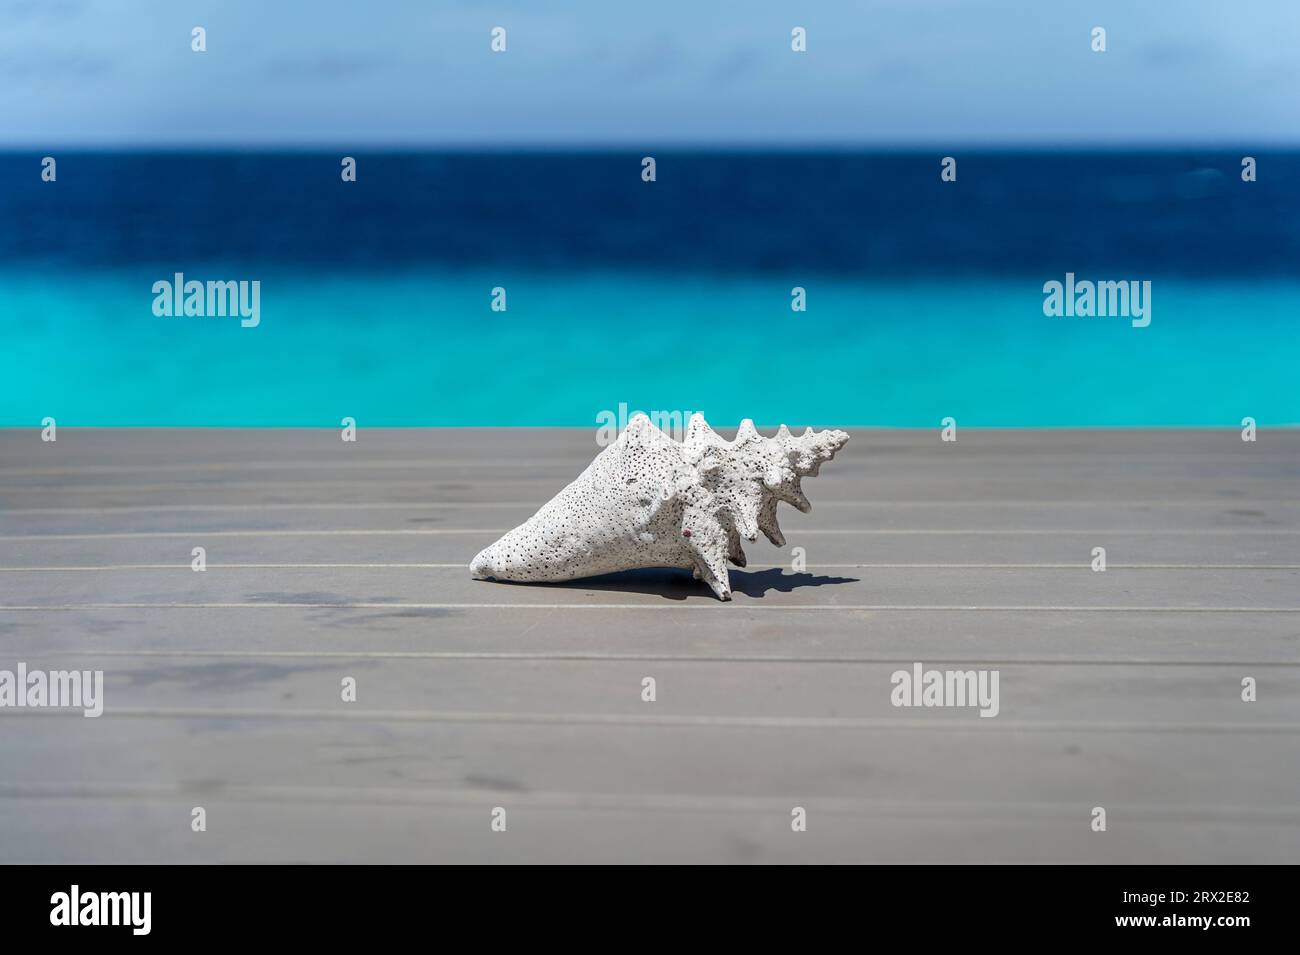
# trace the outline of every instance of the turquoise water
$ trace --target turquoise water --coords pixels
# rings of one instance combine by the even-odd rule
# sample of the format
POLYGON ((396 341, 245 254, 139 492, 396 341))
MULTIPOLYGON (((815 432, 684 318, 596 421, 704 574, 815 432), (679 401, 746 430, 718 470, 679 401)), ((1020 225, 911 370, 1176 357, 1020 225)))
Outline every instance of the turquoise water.
MULTIPOLYGON (((261 270, 190 266, 187 278, 261 280, 261 324, 245 330, 235 318, 155 317, 151 283, 171 278, 172 268, 132 266, 78 270, 0 269, 0 309, 4 330, 0 425, 34 427, 47 415, 65 426, 335 426, 346 415, 364 426, 593 426, 603 410, 700 411, 718 428, 738 422, 934 427, 946 415, 969 427, 1102 426, 1233 426, 1249 415, 1265 426, 1300 423, 1300 282, 1271 278, 1153 278, 1151 326, 1134 329, 1125 318, 1047 318, 1041 284, 1064 274, 951 280, 641 273, 625 270, 573 272, 454 269, 321 272, 320 268, 261 270), (808 289, 808 312, 790 311, 790 288, 799 283, 808 289), (508 311, 497 314, 488 307, 493 286, 506 287, 508 311)), ((1079 278, 1139 278, 1120 272, 1079 278)))
POLYGON ((640 152, 380 153, 362 156, 358 181, 342 183, 337 154, 320 152, 61 153, 57 182, 41 181, 40 154, 0 153, 0 425, 33 426, 49 415, 65 426, 335 426, 346 415, 364 426, 592 426, 604 411, 702 412, 719 428, 739 422, 933 427, 950 415, 966 426, 1235 426, 1247 415, 1266 425, 1300 422, 1300 151, 1260 152, 1258 181, 1242 180, 1239 151, 1164 150, 964 153, 959 182, 942 182, 936 155, 901 151, 661 152, 656 183, 641 180, 640 152), (1081 279, 1152 281, 1152 324, 1134 329, 1126 318, 1047 318, 1041 288, 1069 271, 1081 279), (261 325, 242 329, 237 318, 155 317, 152 286, 179 271, 189 279, 261 282, 261 325), (808 311, 791 312, 793 286, 807 288, 808 311), (488 307, 496 286, 506 288, 508 311, 488 307))

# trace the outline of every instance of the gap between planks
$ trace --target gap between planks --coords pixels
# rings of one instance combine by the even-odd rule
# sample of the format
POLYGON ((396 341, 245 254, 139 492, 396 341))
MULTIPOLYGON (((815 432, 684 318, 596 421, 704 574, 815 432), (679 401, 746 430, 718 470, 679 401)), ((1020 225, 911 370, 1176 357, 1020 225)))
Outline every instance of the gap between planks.
MULTIPOLYGON (((4 512, 8 515, 110 514, 116 513, 191 512, 215 511, 226 512, 289 510, 383 510, 524 508, 538 506, 537 500, 529 501, 453 502, 332 502, 220 504, 184 504, 9 508, 4 512)), ((1116 507, 1114 500, 886 500, 818 499, 817 507, 877 507, 884 508, 917 507, 927 508, 942 507, 1116 507)), ((1248 503, 1255 506, 1299 507, 1300 501, 1281 499, 1238 498, 1210 500, 1124 500, 1119 507, 1194 507, 1213 508, 1248 503)), ((136 486, 123 488, 62 487, 53 493, 86 493, 156 492, 179 488, 167 484, 148 488, 136 486)), ((18 491, 51 493, 49 487, 7 488, 4 493, 18 491)), ((221 485, 222 491, 231 485, 221 485)))
MULTIPOLYGON (((1139 536, 1154 537, 1177 536, 1300 536, 1300 528, 1135 529, 1131 528, 1036 529, 800 529, 796 532, 798 536, 851 535, 882 536, 979 536, 987 537, 1044 536, 1139 536)), ((177 539, 259 537, 395 536, 483 535, 501 536, 512 528, 430 529, 317 529, 148 531, 75 534, 44 534, 0 535, 0 541, 29 542, 69 540, 101 540, 166 538, 177 539)))
MULTIPOLYGON (((332 650, 291 651, 195 649, 185 650, 127 650, 97 649, 51 650, 43 648, 32 651, 19 651, 15 655, 26 659, 86 657, 313 659, 400 659, 451 661, 475 661, 653 663, 809 665, 914 665, 913 659, 879 657, 816 657, 785 655, 695 655, 648 653, 605 653, 558 651, 408 651, 332 650)), ((994 660, 948 659, 930 657, 928 664, 937 666, 945 664, 969 668, 978 666, 1019 667, 1123 666, 1127 667, 1276 668, 1300 667, 1300 661, 1241 661, 1130 659, 1056 659, 1046 658, 994 660)))
MULTIPOLYGON (((1092 566, 1088 563, 808 563, 807 569, 1057 569, 1088 570, 1092 566)), ((234 570, 257 569, 468 569, 468 563, 209 563, 206 568, 234 570)), ((166 564, 129 564, 42 566, 0 566, 0 573, 81 572, 142 570, 193 570, 189 563, 166 564)), ((1108 564, 1108 570, 1300 570, 1300 564, 1108 564)), ((789 563, 752 563, 745 566, 744 570, 771 569, 788 569, 789 563)))
MULTIPOLYGON (((544 712, 326 709, 297 710, 232 707, 118 707, 105 711, 98 719, 251 719, 280 721, 554 725, 653 728, 691 728, 804 730, 960 732, 1002 733, 1051 732, 1214 735, 1264 734, 1279 735, 1300 735, 1300 724, 1292 722, 1190 723, 1153 723, 1129 721, 1041 720, 982 719, 978 716, 929 719, 771 716, 639 715, 616 713, 548 713, 544 712)), ((51 709, 6 709, 0 719, 85 720, 84 714, 51 709)))
MULTIPOLYGON (((32 605, 0 605, 0 612, 92 611, 123 609, 203 610, 210 609, 302 609, 427 610, 448 609, 463 610, 486 609, 535 610, 712 610, 720 601, 707 599, 701 594, 698 602, 672 601, 665 603, 572 603, 364 602, 134 602, 32 605)), ((746 601, 735 606, 738 611, 801 612, 867 611, 874 612, 936 612, 1121 613, 1166 613, 1283 614, 1300 613, 1300 607, 1209 607, 1006 605, 921 605, 811 604, 763 605, 746 601)))

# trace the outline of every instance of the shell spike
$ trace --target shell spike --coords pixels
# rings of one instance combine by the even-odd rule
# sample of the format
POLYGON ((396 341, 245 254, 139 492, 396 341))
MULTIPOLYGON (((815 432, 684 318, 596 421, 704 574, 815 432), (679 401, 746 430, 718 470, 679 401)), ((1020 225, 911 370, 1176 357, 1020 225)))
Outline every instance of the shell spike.
POLYGON ((704 448, 712 443, 716 436, 702 415, 697 412, 690 417, 684 438, 684 445, 687 449, 696 450, 704 448))
POLYGON ((776 515, 777 501, 775 497, 769 496, 764 501, 760 509, 758 520, 758 526, 767 539, 775 546, 783 547, 786 542, 777 522, 776 515))

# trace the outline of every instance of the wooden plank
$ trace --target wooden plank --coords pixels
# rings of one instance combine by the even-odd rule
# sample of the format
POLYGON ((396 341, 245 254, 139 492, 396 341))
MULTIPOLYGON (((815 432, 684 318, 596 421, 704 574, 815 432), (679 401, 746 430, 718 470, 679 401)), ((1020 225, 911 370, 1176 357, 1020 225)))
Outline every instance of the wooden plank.
MULTIPOLYGON (((475 580, 464 569, 282 568, 274 570, 274 584, 268 584, 266 571, 215 568, 203 573, 147 570, 115 575, 62 572, 4 576, 6 598, 0 607, 78 607, 89 605, 185 606, 250 611, 266 605, 303 604, 321 608, 377 609, 411 607, 466 609, 487 605, 553 606, 568 609, 655 606, 719 610, 717 600, 686 571, 653 571, 613 575, 548 585, 514 584, 475 580), (11 593, 21 580, 22 593, 11 593)), ((1081 566, 1069 569, 934 568, 926 569, 879 567, 853 571, 797 574, 775 569, 731 572, 735 602, 759 609, 805 608, 806 612, 829 612, 840 606, 857 609, 998 608, 1004 607, 1181 610, 1200 608, 1225 609, 1246 613, 1278 610, 1300 614, 1300 570, 1269 570, 1232 574, 1217 570, 1109 570, 1103 573, 1081 566)))
POLYGON ((265 657, 179 657, 86 653, 73 662, 56 650, 22 655, 29 667, 104 670, 104 705, 106 713, 201 710, 237 718, 247 712, 346 718, 355 710, 402 719, 502 721, 518 714, 521 721, 629 724, 670 725, 676 720, 725 723, 800 727, 815 721, 828 731, 859 728, 866 723, 913 728, 943 725, 985 733, 1047 731, 1059 724, 1108 732, 1195 727, 1200 731, 1300 732, 1300 667, 1256 669, 1260 699, 1249 705, 1240 699, 1242 667, 1230 665, 1173 668, 1128 665, 1118 669, 1060 663, 997 664, 997 702, 993 717, 980 717, 973 697, 967 710, 893 705, 893 674, 931 661, 874 662, 759 660, 659 660, 325 656, 265 657), (342 703, 339 682, 347 675, 357 680, 357 706, 342 703), (656 679, 657 701, 642 701, 642 679, 648 676, 656 679))
POLYGON ((199 835, 189 831, 190 810, 200 799, 130 795, 117 800, 52 798, 0 801, 0 862, 13 863, 525 863, 783 863, 994 864, 998 863, 1195 864, 1209 859, 1237 864, 1287 864, 1298 855, 1293 826, 1198 817, 1188 822, 1165 810, 1114 816, 1111 831, 1097 835, 1078 823, 1080 804, 1037 816, 1022 807, 1014 820, 977 816, 954 819, 908 818, 889 807, 856 815, 824 810, 811 800, 808 831, 796 835, 789 830, 790 807, 782 804, 748 812, 734 804, 722 808, 651 814, 639 806, 627 809, 552 808, 516 804, 486 793, 474 805, 386 802, 371 791, 363 804, 322 802, 308 794, 267 802, 229 802, 218 797, 199 797, 209 813, 209 830, 199 835), (507 801, 508 827, 504 834, 488 831, 489 812, 507 801))
MULTIPOLYGON (((1089 566, 1094 546, 1106 546, 1109 567, 1140 565, 1300 565, 1300 534, 1277 535, 1264 531, 1206 534, 1154 534, 1115 529, 1103 538, 1093 532, 1019 533, 915 533, 809 534, 783 518, 788 547, 779 550, 762 540, 745 548, 752 565, 790 567, 793 547, 803 547, 808 567, 863 564, 893 566, 919 564, 1037 564, 1089 566)), ((0 538, 0 568, 164 564, 189 568, 191 547, 205 545, 211 565, 253 563, 385 565, 443 563, 466 569, 474 554, 497 538, 492 532, 446 535, 421 533, 421 527, 413 524, 414 534, 346 534, 277 532, 270 534, 222 533, 218 535, 175 531, 168 535, 116 536, 0 538)), ((24 586, 21 581, 0 578, 0 588, 24 586)))
POLYGON ((0 614, 0 635, 13 653, 108 651, 258 653, 459 653, 623 656, 669 658, 740 658, 980 662, 1066 661, 1094 665, 1150 662, 1171 665, 1200 662, 1296 665, 1300 660, 1300 621, 1295 614, 1186 614, 1030 612, 846 612, 789 614, 754 611, 735 601, 714 612, 673 613, 669 627, 655 605, 619 615, 615 628, 608 613, 503 607, 470 610, 390 607, 363 610, 268 607, 241 613, 212 610, 136 609, 0 614))
POLYGON ((1203 731, 1109 732, 1075 729, 1025 733, 993 729, 999 721, 945 717, 942 727, 901 729, 883 725, 831 731, 818 726, 730 726, 397 720, 366 715, 332 719, 225 718, 208 715, 114 715, 111 711, 96 720, 68 715, 6 716, 6 749, 25 770, 2 787, 9 797, 56 791, 109 797, 116 788, 162 787, 164 793, 235 797, 235 788, 260 799, 263 787, 339 791, 356 802, 372 787, 456 792, 486 790, 499 794, 586 794, 640 804, 647 800, 743 799, 913 802, 917 812, 939 817, 980 813, 1013 818, 1020 804, 1129 807, 1147 812, 1186 810, 1198 819, 1261 820, 1299 827, 1300 781, 1295 772, 1300 745, 1296 734, 1203 731), (1261 750, 1273 756, 1267 765, 1259 760, 1261 750))
MULTIPOLYGON (((1174 507, 1163 503, 1079 502, 1068 508, 1049 502, 998 503, 942 502, 904 506, 897 503, 842 502, 819 506, 806 516, 793 510, 782 524, 788 534, 877 536, 885 532, 955 536, 1055 535, 1063 532, 1086 533, 1096 538, 1195 533, 1300 536, 1300 502, 1226 503, 1174 507)), ((401 531, 420 528, 435 532, 479 528, 501 534, 530 517, 562 484, 541 490, 532 502, 420 504, 414 503, 297 505, 241 502, 218 505, 205 503, 184 505, 79 503, 75 506, 9 509, 0 515, 0 538, 30 535, 184 533, 249 530, 337 530, 401 531)))
POLYGON ((789 615, 755 612, 737 603, 727 608, 723 627, 712 614, 674 614, 671 628, 652 610, 623 614, 613 640, 607 615, 502 607, 471 610, 394 608, 354 610, 271 607, 240 615, 211 611, 149 609, 0 614, 0 631, 12 651, 110 651, 256 653, 335 651, 351 653, 512 653, 617 656, 903 660, 1118 662, 1233 662, 1295 665, 1300 658, 1300 621, 1293 615, 1255 615, 1245 624, 1239 615, 1219 613, 1150 615, 1137 611, 1107 613, 989 612, 976 615, 942 612, 867 612, 789 615))

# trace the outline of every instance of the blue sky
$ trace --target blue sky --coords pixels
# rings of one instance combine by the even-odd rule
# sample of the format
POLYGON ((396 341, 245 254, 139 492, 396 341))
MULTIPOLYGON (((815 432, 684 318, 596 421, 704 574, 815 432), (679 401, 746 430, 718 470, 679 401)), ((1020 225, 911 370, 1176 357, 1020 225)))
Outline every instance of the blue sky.
POLYGON ((769 0, 593 0, 502 2, 459 0, 198 0, 0 0, 0 146, 31 148, 85 145, 158 146, 252 145, 451 146, 916 144, 1282 144, 1300 141, 1300 0, 825 0, 800 3, 769 0), (488 31, 499 24, 508 30, 508 52, 491 54, 488 31), (790 52, 791 27, 807 28, 808 53, 790 52), (208 52, 190 52, 193 26, 208 30, 208 52), (1107 28, 1107 53, 1090 51, 1092 27, 1107 28))

